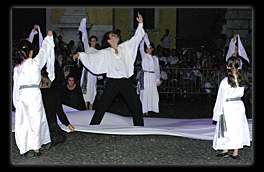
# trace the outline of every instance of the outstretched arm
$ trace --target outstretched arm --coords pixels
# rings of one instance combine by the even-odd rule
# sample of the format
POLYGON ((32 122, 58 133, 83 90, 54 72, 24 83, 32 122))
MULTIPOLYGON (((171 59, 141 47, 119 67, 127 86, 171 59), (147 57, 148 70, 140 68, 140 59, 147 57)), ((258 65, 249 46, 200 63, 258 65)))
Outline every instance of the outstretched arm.
POLYGON ((52 81, 55 79, 54 68, 55 55, 54 48, 55 47, 53 39, 52 31, 48 31, 48 35, 45 38, 43 42, 42 47, 39 51, 38 55, 33 59, 36 64, 42 69, 45 64, 46 64, 48 75, 49 79, 52 81))
POLYGON ((145 51, 144 50, 144 43, 146 43, 148 50, 150 46, 150 44, 147 33, 146 32, 140 44, 140 51, 142 59, 144 58, 145 51))
POLYGON ((82 61, 83 65, 91 72, 94 74, 100 74, 107 73, 107 67, 109 58, 108 50, 101 50, 95 53, 89 53, 79 52, 72 56, 74 61, 78 58, 82 61))
POLYGON ((141 14, 138 13, 138 15, 136 19, 139 23, 134 35, 128 42, 130 48, 132 52, 132 60, 134 63, 137 53, 138 47, 142 39, 145 34, 145 32, 143 28, 143 19, 141 15, 141 14))

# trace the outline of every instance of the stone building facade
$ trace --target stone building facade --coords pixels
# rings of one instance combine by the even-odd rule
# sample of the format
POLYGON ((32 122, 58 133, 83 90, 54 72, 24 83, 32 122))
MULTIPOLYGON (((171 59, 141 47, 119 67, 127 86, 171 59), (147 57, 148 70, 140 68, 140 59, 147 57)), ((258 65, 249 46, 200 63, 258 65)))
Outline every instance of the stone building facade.
POLYGON ((245 40, 249 29, 252 29, 252 8, 228 8, 225 17, 227 21, 227 41, 226 45, 230 44, 229 43, 229 41, 235 34, 239 34, 241 39, 242 43, 245 44, 245 40))

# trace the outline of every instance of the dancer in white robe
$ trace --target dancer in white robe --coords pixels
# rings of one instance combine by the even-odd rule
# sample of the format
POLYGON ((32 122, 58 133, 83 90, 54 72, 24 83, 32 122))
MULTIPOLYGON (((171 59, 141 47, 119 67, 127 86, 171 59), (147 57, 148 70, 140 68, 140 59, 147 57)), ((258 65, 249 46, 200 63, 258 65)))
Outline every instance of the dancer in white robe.
POLYGON ((143 116, 148 116, 148 112, 151 111, 158 113, 159 113, 159 96, 157 88, 160 84, 160 74, 159 61, 157 57, 152 55, 152 51, 154 50, 154 45, 149 42, 148 36, 146 33, 140 44, 140 51, 142 59, 142 68, 140 76, 141 83, 140 88, 140 100, 142 104, 142 108, 143 116), (144 43, 146 43, 147 47, 146 49, 147 53, 145 53, 144 48, 144 43))
POLYGON ((227 63, 227 67, 228 77, 224 78, 221 82, 219 88, 216 101, 213 112, 213 120, 217 122, 213 143, 213 148, 216 150, 224 150, 216 156, 221 157, 229 156, 228 151, 230 149, 234 149, 233 155, 229 155, 235 159, 239 159, 238 154, 238 149, 242 149, 244 145, 250 146, 250 137, 248 124, 245 113, 245 108, 243 103, 241 99, 244 93, 244 86, 245 82, 243 76, 242 71, 239 69, 242 65, 238 57, 233 57, 233 56, 228 59, 227 63))
POLYGON ((54 44, 53 40, 52 31, 49 31, 47 36, 43 42, 42 47, 39 51, 38 55, 32 59, 33 50, 28 47, 24 46, 20 52, 24 59, 22 63, 14 68, 14 73, 13 80, 14 78, 13 97, 13 103, 16 109, 15 122, 15 135, 16 143, 20 151, 20 155, 25 155, 30 150, 34 150, 34 156, 40 156, 41 154, 39 150, 43 144, 46 144, 50 142, 50 137, 48 125, 44 108, 42 100, 41 92, 39 86, 41 79, 41 70, 47 62, 46 68, 47 67, 48 76, 52 82, 55 78, 54 71, 54 62, 55 58, 54 49, 54 44))
MULTIPOLYGON (((97 89, 97 79, 102 79, 102 75, 97 75, 93 74, 84 67, 83 66, 82 74, 81 78, 80 83, 82 90, 84 99, 86 106, 87 110, 88 108, 88 103, 90 103, 89 108, 90 111, 91 109, 92 111, 95 98, 97 92, 96 87, 97 89)), ((92 47, 89 46, 88 42, 88 38, 86 28, 86 18, 83 18, 81 22, 78 30, 82 32, 82 41, 84 45, 85 54, 86 53, 96 53, 100 50, 95 49, 96 41, 95 44, 91 44, 92 47)), ((93 39, 95 39, 94 37, 93 39)))

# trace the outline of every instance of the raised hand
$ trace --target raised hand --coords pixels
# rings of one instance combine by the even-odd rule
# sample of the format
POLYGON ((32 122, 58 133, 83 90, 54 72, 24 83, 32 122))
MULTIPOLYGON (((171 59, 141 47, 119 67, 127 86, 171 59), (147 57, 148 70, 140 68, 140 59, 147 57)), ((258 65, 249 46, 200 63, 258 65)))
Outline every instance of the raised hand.
POLYGON ((138 17, 136 19, 139 23, 143 23, 143 19, 142 15, 138 12, 138 17))
POLYGON ((34 26, 34 30, 38 29, 39 26, 36 24, 34 26))
POLYGON ((79 56, 79 53, 77 53, 73 55, 73 60, 76 61, 76 60, 79 56))

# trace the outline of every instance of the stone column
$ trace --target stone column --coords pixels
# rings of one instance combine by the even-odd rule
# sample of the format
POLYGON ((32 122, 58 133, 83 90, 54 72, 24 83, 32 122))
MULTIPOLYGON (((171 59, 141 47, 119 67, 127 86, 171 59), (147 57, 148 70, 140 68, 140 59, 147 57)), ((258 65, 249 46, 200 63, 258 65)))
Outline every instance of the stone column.
POLYGON ((65 8, 64 14, 61 17, 61 22, 59 23, 55 26, 53 26, 54 30, 57 32, 57 36, 61 35, 62 36, 62 40, 66 43, 68 43, 72 40, 74 40, 76 47, 79 40, 79 36, 78 33, 79 33, 78 29, 82 18, 86 18, 87 24, 86 23, 87 29, 88 34, 89 32, 89 30, 92 26, 93 25, 89 23, 89 19, 86 11, 85 8, 65 8))

